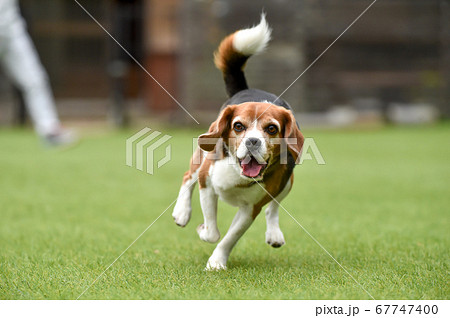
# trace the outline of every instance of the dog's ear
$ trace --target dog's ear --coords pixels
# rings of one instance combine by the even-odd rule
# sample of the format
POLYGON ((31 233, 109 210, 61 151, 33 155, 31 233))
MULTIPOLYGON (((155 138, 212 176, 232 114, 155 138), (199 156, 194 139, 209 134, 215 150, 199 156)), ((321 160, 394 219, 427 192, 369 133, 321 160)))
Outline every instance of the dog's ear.
POLYGON ((296 164, 300 158, 301 152, 302 147, 304 142, 304 137, 298 127, 296 120, 291 111, 287 110, 285 112, 284 128, 282 138, 288 138, 293 140, 286 141, 289 152, 293 155, 296 164))
POLYGON ((234 106, 227 106, 219 115, 218 119, 212 123, 207 133, 200 135, 198 139, 198 144, 201 149, 208 152, 213 151, 216 145, 220 141, 227 141, 229 131, 234 110, 234 106))

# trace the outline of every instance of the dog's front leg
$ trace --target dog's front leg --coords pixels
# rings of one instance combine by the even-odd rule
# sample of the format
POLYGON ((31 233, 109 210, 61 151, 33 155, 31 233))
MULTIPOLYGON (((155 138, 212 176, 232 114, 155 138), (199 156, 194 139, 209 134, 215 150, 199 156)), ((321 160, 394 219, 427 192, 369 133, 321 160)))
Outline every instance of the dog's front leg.
POLYGON ((220 237, 220 233, 217 226, 217 209, 218 197, 213 188, 210 186, 208 187, 204 187, 199 190, 200 196, 200 201, 203 214, 204 218, 204 223, 197 227, 197 231, 199 235, 200 239, 207 242, 214 243, 218 241, 220 237))
POLYGON ((206 266, 206 270, 217 270, 226 269, 226 264, 230 253, 232 249, 237 242, 240 238, 250 226, 254 220, 252 216, 253 210, 253 206, 247 206, 245 207, 241 207, 234 218, 230 227, 228 231, 222 240, 215 249, 206 266))
POLYGON ((172 216, 176 224, 182 227, 185 227, 189 221, 191 217, 192 208, 191 207, 191 201, 192 195, 195 185, 197 182, 197 178, 198 172, 191 173, 188 171, 185 175, 182 186, 181 186, 177 200, 173 211, 172 216))
POLYGON ((276 248, 280 247, 285 244, 284 236, 279 226, 279 205, 281 201, 285 198, 291 189, 293 180, 293 176, 292 175, 289 181, 288 181, 283 190, 275 199, 270 202, 265 212, 266 218, 267 229, 266 234, 266 242, 273 247, 276 248))
POLYGON ((276 201, 271 201, 265 212, 266 218, 267 230, 265 235, 266 237, 266 243, 270 245, 275 248, 281 247, 285 242, 284 236, 279 226, 279 218, 278 211, 279 205, 276 201))

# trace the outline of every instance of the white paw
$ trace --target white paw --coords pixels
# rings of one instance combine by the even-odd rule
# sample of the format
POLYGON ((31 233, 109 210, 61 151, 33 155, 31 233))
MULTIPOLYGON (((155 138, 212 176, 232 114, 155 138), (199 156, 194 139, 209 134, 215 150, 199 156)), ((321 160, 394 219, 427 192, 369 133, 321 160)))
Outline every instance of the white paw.
POLYGON ((213 258, 213 255, 208 261, 206 266, 205 271, 216 271, 225 270, 227 269, 226 262, 221 261, 217 259, 213 258))
POLYGON ((187 206, 181 206, 183 205, 177 203, 173 211, 172 216, 176 224, 182 227, 185 227, 189 221, 191 216, 191 208, 187 206))
POLYGON ((266 243, 270 245, 275 248, 281 247, 281 246, 285 244, 285 241, 284 236, 281 230, 279 229, 275 229, 266 232, 266 243))
POLYGON ((200 224, 197 228, 198 236, 199 234, 200 239, 206 242, 213 243, 217 242, 220 238, 220 233, 218 229, 216 228, 214 229, 206 228, 204 224, 200 224))

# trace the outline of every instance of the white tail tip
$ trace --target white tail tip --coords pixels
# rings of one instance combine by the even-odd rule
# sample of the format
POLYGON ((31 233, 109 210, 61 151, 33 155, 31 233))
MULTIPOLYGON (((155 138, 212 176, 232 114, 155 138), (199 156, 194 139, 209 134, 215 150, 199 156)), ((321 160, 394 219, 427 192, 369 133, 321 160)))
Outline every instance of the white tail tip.
POLYGON ((246 56, 257 54, 261 52, 266 48, 267 44, 271 38, 271 34, 272 30, 268 25, 265 18, 265 13, 262 13, 260 23, 254 27, 237 31, 234 35, 233 42, 234 49, 239 52, 246 56))

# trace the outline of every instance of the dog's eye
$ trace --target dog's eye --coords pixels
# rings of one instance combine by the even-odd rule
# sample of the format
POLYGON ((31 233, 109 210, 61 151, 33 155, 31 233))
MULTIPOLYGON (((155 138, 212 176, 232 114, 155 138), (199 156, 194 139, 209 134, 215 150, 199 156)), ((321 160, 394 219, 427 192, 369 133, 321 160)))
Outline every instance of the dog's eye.
POLYGON ((236 122, 233 127, 236 132, 243 132, 241 131, 245 130, 245 126, 239 122, 236 122))
POLYGON ((278 131, 278 129, 276 125, 270 125, 266 128, 266 132, 271 135, 275 135, 278 131))

